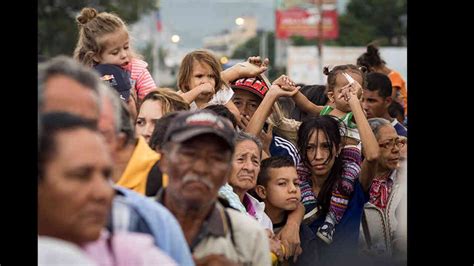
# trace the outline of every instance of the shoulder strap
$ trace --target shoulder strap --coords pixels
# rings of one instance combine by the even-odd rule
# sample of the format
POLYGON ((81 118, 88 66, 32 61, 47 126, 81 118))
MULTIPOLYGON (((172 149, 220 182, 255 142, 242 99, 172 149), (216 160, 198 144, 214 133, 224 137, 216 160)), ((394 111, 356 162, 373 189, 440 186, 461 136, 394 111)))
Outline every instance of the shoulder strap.
POLYGON ((229 226, 229 230, 231 235, 231 239, 234 247, 237 249, 237 247, 234 237, 234 235, 232 223, 229 215, 225 207, 224 209, 223 207, 224 211, 224 212, 228 226, 229 226))
POLYGON ((149 197, 151 196, 155 196, 160 188, 163 187, 163 175, 161 171, 158 166, 158 160, 153 166, 149 172, 147 178, 145 195, 149 197))

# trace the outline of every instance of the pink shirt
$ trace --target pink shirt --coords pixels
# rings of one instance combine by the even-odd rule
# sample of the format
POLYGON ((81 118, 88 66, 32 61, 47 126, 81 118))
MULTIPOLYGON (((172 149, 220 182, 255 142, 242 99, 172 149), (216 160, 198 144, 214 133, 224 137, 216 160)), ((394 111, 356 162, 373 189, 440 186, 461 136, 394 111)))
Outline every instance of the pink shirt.
POLYGON ((139 99, 143 99, 149 92, 157 87, 152 77, 147 68, 148 64, 145 61, 135 58, 124 68, 129 71, 131 75, 131 78, 135 83, 134 87, 137 93, 139 99))
POLYGON ((88 257, 101 266, 122 266, 132 265, 136 266, 143 265, 177 265, 176 262, 164 253, 153 244, 153 240, 151 236, 145 234, 128 232, 115 232, 111 240, 109 242, 110 233, 104 230, 98 240, 87 244, 81 247, 88 256, 88 257))

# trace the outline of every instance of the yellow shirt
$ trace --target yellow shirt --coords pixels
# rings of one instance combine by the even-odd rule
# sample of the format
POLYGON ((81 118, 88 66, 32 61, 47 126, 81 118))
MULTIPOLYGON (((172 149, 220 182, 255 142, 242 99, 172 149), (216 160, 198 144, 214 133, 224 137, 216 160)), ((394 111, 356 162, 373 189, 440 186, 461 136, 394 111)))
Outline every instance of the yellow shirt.
POLYGON ((145 196, 147 178, 149 172, 153 166, 160 158, 160 154, 151 149, 144 138, 140 136, 137 144, 128 163, 124 172, 117 183, 119 185, 128 188, 137 192, 145 196))

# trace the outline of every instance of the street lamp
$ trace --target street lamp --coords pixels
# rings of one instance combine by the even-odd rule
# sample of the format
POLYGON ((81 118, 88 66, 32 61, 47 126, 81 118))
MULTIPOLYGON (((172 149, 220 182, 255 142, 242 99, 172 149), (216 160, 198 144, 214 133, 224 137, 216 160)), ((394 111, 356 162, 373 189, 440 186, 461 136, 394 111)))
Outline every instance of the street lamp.
POLYGON ((180 36, 178 35, 172 35, 171 40, 173 43, 178 43, 180 40, 180 36))
POLYGON ((244 24, 245 20, 243 18, 239 17, 235 19, 235 24, 239 26, 242 26, 244 24))

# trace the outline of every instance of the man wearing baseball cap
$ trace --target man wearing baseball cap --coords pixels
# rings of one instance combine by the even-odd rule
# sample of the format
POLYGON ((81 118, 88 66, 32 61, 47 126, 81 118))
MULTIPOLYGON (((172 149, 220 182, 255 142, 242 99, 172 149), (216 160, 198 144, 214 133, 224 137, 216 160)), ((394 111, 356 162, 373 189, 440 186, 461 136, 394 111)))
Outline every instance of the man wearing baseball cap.
MULTIPOLYGON (((269 90, 268 86, 258 77, 254 77, 252 78, 245 78, 239 79, 231 83, 231 87, 234 91, 234 96, 232 100, 237 108, 238 108, 241 115, 239 126, 242 130, 246 131, 246 127, 265 96, 269 90)), ((268 156, 281 156, 290 157, 296 165, 300 162, 299 154, 295 146, 288 140, 280 136, 272 135, 272 140, 271 142, 268 156)))
POLYGON ((235 132, 230 121, 207 110, 200 110, 196 112, 188 111, 182 112, 172 120, 166 132, 162 149, 162 157, 159 162, 161 170, 169 176, 169 182, 167 188, 162 188, 156 198, 175 215, 181 226, 190 249, 197 265, 214 262, 220 265, 234 265, 239 263, 246 265, 270 265, 269 247, 267 235, 263 228, 254 220, 244 214, 230 208, 225 208, 218 200, 218 189, 225 184, 231 171, 235 132))

